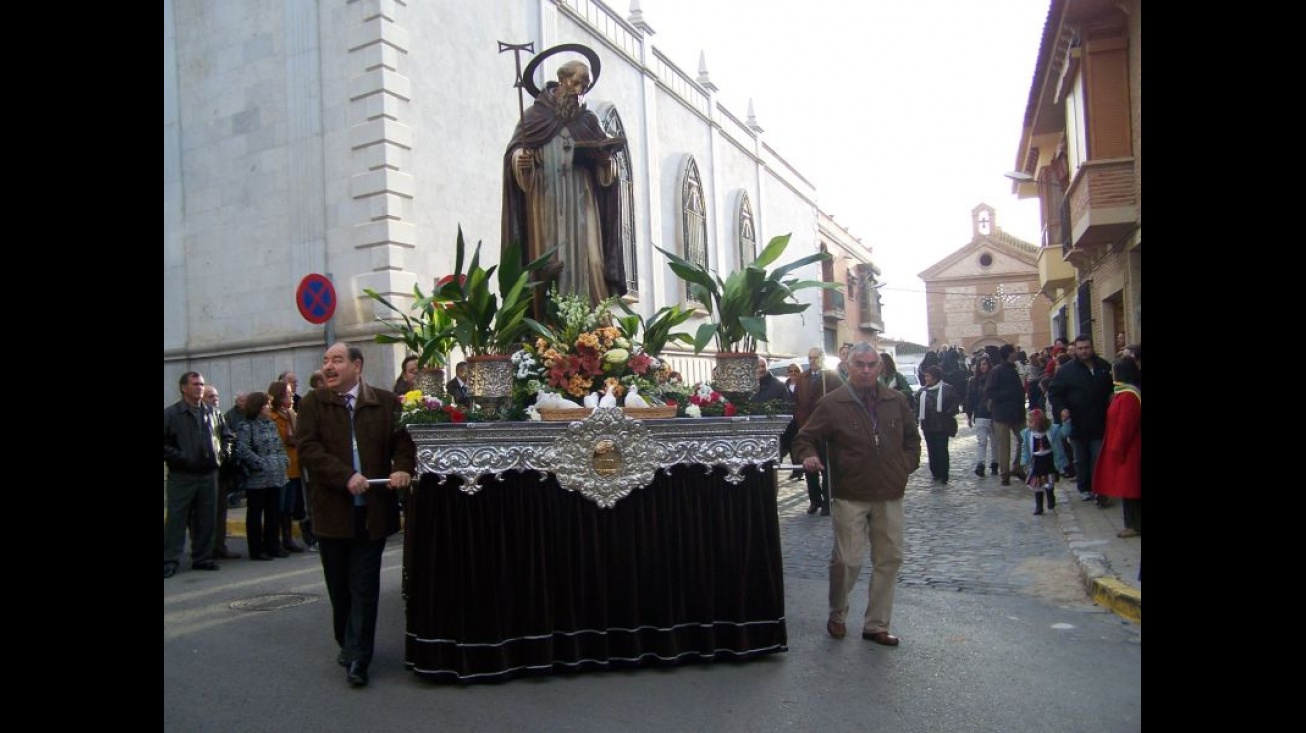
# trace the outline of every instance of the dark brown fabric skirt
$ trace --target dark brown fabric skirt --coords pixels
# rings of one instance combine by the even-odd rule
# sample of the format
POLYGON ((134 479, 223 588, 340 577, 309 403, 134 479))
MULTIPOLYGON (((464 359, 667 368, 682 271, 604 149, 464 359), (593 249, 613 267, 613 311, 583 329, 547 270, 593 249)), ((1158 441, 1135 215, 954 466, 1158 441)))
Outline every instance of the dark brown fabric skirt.
POLYGON ((523 674, 665 665, 743 658, 788 650, 774 470, 747 467, 742 484, 727 483, 724 469, 685 464, 669 475, 659 471, 652 485, 637 489, 609 510, 535 472, 511 472, 481 480, 482 487, 474 496, 462 492, 458 478, 439 486, 436 476, 424 476, 409 505, 405 536, 406 666, 430 680, 464 682, 497 681, 523 674))

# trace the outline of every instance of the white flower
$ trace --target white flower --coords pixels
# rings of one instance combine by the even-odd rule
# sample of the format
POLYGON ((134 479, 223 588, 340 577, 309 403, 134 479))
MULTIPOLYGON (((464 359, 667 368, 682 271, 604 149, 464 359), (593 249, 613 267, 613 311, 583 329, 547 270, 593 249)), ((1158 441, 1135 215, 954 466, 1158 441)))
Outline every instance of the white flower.
POLYGON ((685 414, 690 417, 701 417, 702 414, 699 406, 695 404, 690 404, 687 408, 686 406, 685 414))
POLYGON ((535 421, 540 421, 543 419, 537 410, 536 410, 534 405, 530 405, 525 410, 526 414, 530 420, 535 421))

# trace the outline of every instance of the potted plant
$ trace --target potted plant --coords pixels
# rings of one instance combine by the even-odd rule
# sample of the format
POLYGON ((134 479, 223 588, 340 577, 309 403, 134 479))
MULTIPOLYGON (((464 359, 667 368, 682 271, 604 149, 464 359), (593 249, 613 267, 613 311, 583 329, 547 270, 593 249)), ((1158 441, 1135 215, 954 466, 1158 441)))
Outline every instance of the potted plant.
POLYGON ((655 355, 660 355, 668 343, 674 341, 693 345, 693 337, 686 333, 673 330, 694 315, 693 310, 681 304, 676 304, 659 309, 649 319, 644 319, 625 302, 618 300, 618 306, 627 314, 616 319, 624 335, 633 341, 641 331, 642 335, 638 339, 646 352, 655 355))
POLYGON ((379 343, 388 344, 403 343, 410 353, 416 355, 419 372, 415 387, 427 395, 438 395, 444 392, 444 368, 447 364, 450 351, 456 342, 450 328, 453 322, 446 309, 437 303, 436 295, 425 296, 419 285, 415 285, 413 302, 409 314, 402 311, 377 292, 369 288, 363 289, 366 294, 399 315, 403 323, 377 318, 393 332, 378 334, 374 339, 379 343))
POLYGON ((808 288, 839 289, 842 284, 788 277, 790 273, 809 264, 832 259, 829 253, 821 252, 805 256, 769 271, 766 267, 778 259, 790 243, 790 234, 772 238, 753 262, 723 279, 712 270, 662 249, 657 249, 669 258, 671 268, 678 277, 688 283, 691 296, 703 306, 711 320, 699 326, 694 341, 695 354, 699 353, 711 342, 715 342, 718 364, 713 380, 721 391, 737 398, 756 392, 756 350, 758 342, 767 342, 766 317, 802 313, 810 305, 796 301, 795 292, 808 288))
POLYGON ((532 303, 532 290, 540 283, 531 279, 532 274, 546 265, 555 250, 550 250, 529 264, 522 265, 520 245, 513 243, 505 245, 498 265, 485 268, 480 265, 481 241, 467 260, 464 235, 458 227, 454 273, 433 294, 436 303, 443 306, 450 320, 447 331, 468 356, 470 390, 474 398, 499 400, 512 394, 512 366, 509 359, 528 331, 526 315, 532 303), (497 293, 492 290, 490 284, 496 273, 497 293))

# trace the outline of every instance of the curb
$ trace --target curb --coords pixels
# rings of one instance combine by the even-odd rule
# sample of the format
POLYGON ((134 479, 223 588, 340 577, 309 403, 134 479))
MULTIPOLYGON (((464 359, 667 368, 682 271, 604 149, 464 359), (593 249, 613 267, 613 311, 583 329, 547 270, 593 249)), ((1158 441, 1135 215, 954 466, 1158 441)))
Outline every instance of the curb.
POLYGON ((1102 553, 1089 548, 1077 520, 1072 512, 1058 512, 1058 519, 1078 566, 1080 576, 1086 591, 1094 602, 1127 620, 1141 625, 1141 591, 1126 584, 1117 577, 1102 553))
POLYGON ((1090 584, 1090 593, 1095 602, 1111 610, 1118 615, 1141 626, 1141 592, 1128 586, 1116 578, 1095 578, 1090 584))

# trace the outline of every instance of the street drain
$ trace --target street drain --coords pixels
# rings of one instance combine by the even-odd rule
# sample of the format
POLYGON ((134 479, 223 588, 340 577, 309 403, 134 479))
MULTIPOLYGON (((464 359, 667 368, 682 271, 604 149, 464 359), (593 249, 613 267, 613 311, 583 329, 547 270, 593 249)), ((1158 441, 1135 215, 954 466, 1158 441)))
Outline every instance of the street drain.
POLYGON ((230 606, 233 610, 261 612, 278 610, 307 604, 319 600, 319 596, 308 594, 268 594, 232 602, 230 606))

